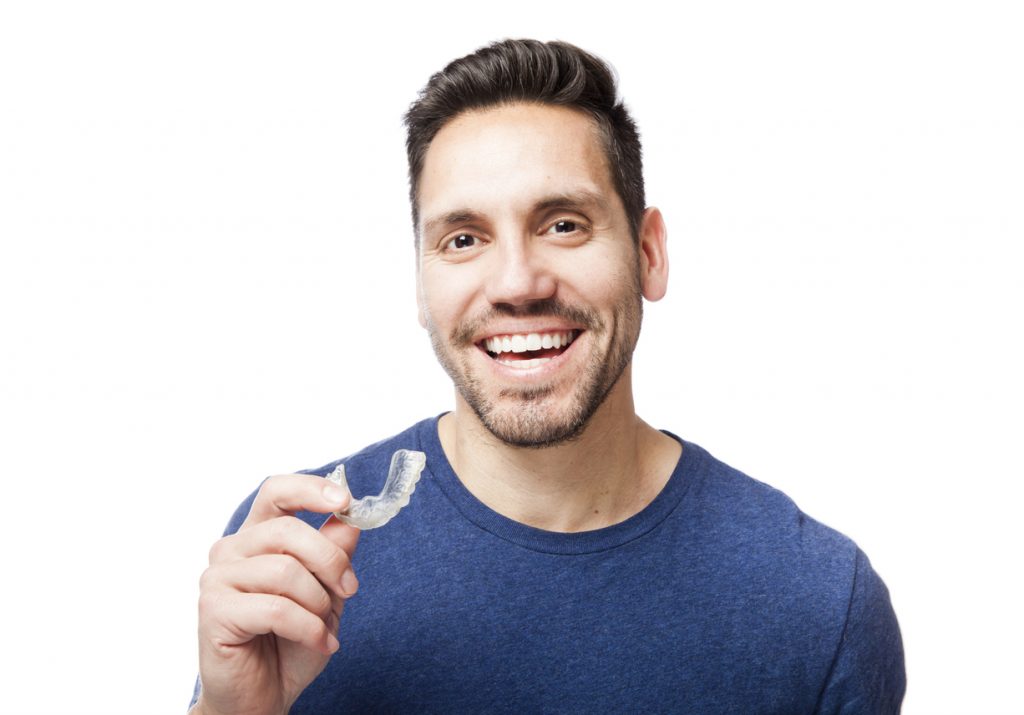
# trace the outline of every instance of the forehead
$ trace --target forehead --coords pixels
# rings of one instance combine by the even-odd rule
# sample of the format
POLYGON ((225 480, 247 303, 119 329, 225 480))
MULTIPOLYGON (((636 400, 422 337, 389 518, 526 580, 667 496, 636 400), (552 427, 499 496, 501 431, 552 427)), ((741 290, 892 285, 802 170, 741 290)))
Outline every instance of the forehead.
POLYGON ((586 192, 606 196, 610 202, 619 200, 612 184, 600 130, 593 119, 579 110, 556 106, 533 104, 513 104, 464 112, 450 121, 437 133, 426 153, 419 186, 420 217, 425 227, 435 216, 458 207, 471 207, 475 211, 486 213, 525 209, 533 202, 546 195, 586 192))

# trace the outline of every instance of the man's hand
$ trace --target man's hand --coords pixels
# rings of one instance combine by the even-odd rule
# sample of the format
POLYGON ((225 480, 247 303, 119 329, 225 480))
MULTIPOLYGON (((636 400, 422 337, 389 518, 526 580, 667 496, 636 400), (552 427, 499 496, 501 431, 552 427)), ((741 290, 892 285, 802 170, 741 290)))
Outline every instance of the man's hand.
POLYGON ((328 513, 344 508, 350 502, 350 494, 319 477, 306 475, 283 475, 269 478, 261 487, 248 516, 237 533, 219 540, 210 550, 210 565, 200 580, 199 619, 199 653, 201 692, 193 713, 213 714, 244 713, 284 713, 325 666, 339 645, 336 635, 345 599, 354 594, 358 584, 350 565, 360 531, 331 517, 318 532, 292 515, 299 510, 328 513))

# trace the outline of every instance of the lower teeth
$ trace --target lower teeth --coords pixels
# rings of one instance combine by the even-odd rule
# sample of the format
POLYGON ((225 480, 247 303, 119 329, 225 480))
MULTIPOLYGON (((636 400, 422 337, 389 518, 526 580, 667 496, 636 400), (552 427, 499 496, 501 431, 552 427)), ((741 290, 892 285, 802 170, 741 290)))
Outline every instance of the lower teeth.
POLYGON ((519 369, 527 369, 535 367, 550 360, 552 358, 534 358, 536 359, 505 361, 507 360, 497 360, 500 364, 519 369))

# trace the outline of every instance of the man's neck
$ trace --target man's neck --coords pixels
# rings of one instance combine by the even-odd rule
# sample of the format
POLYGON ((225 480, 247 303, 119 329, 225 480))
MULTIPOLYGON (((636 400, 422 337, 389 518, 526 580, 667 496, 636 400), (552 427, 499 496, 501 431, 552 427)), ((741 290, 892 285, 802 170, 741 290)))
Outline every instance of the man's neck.
POLYGON ((547 448, 523 448, 505 444, 488 431, 468 406, 458 400, 456 411, 441 418, 438 426, 440 442, 459 479, 474 496, 496 512, 521 523, 550 531, 575 532, 597 529, 623 521, 645 508, 665 486, 680 456, 681 446, 673 439, 650 427, 635 414, 628 383, 616 386, 577 439, 547 448))

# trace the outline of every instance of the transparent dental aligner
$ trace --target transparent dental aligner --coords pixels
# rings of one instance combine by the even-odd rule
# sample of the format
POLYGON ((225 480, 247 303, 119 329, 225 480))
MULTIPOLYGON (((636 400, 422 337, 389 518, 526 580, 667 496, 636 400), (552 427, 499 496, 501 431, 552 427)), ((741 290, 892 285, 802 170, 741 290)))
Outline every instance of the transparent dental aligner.
MULTIPOLYGON (((352 500, 348 508, 343 512, 335 512, 335 516, 346 523, 364 530, 382 526, 398 514, 401 509, 408 504, 425 464, 426 458, 423 452, 401 449, 393 454, 387 479, 383 489, 380 494, 352 500)), ((326 478, 333 483, 348 489, 344 466, 340 463, 326 478)))

